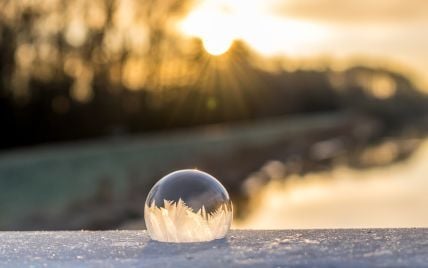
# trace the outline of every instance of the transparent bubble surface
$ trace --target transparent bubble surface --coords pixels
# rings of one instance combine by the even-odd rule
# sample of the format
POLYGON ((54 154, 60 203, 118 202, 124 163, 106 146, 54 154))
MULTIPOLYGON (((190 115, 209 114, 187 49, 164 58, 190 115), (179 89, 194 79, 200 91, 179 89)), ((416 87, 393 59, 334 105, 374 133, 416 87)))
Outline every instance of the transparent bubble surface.
POLYGON ((150 236, 154 240, 165 242, 200 242, 223 238, 230 228, 233 216, 233 212, 232 203, 226 190, 220 182, 212 176, 204 172, 196 170, 180 170, 167 175, 157 182, 150 191, 145 204, 145 223, 150 236))

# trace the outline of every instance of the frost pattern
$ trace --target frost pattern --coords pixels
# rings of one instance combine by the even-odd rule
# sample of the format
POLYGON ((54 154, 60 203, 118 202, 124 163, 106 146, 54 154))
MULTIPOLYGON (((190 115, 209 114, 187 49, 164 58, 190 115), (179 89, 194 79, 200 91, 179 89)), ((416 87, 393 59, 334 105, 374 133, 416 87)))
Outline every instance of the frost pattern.
POLYGON ((152 239, 157 241, 178 243, 183 242, 200 242, 223 238, 226 234, 230 227, 232 219, 232 212, 228 209, 226 204, 222 204, 218 209, 211 213, 207 213, 204 206, 195 213, 192 209, 187 206, 181 198, 178 202, 164 200, 164 207, 157 207, 154 202, 149 206, 145 204, 145 215, 147 228, 152 239))

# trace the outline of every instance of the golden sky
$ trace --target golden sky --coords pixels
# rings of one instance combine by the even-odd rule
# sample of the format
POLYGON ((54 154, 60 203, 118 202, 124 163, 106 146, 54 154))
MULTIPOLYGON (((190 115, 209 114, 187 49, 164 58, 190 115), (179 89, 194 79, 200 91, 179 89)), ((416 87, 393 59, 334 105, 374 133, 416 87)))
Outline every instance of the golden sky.
POLYGON ((353 0, 349 1, 335 0, 296 0, 292 1, 276 1, 273 11, 278 14, 283 16, 300 18, 331 23, 348 23, 379 24, 397 24, 405 22, 413 22, 428 21, 428 2, 424 0, 410 0, 406 1, 400 0, 379 0, 375 1, 365 0, 353 0))
POLYGON ((421 85, 428 88, 428 31, 428 1, 420 0, 380 0, 376 1, 364 0, 343 1, 339 0, 225 0, 199 0, 180 26, 185 34, 202 38, 206 50, 212 54, 220 54, 225 52, 233 41, 239 39, 244 41, 261 54, 269 56, 285 55, 289 58, 328 58, 337 63, 344 63, 357 60, 382 67, 389 67, 400 71, 404 69, 421 85))

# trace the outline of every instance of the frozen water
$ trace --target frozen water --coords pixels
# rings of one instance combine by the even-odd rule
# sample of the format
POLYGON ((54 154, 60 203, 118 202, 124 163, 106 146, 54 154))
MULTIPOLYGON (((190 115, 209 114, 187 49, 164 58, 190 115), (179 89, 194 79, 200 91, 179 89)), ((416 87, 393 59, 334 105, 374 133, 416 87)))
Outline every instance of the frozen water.
POLYGON ((147 228, 152 239, 164 242, 195 242, 208 241, 223 238, 230 228, 233 216, 232 203, 226 190, 219 181, 210 175, 204 172, 196 170, 182 170, 171 173, 164 177, 154 185, 147 198, 145 206, 145 220, 147 228))

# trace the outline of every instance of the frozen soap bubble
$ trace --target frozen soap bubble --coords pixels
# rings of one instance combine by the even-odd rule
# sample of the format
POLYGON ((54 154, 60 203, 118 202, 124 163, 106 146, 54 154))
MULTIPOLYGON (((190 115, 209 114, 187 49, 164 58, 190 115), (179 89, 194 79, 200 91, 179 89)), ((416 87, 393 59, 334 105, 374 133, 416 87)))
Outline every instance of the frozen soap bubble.
POLYGON ((180 170, 167 175, 157 182, 150 191, 145 204, 145 222, 150 237, 154 240, 165 242, 195 242, 208 241, 223 238, 230 228, 233 216, 232 203, 226 190, 220 182, 212 176, 204 172, 196 170, 180 170))

